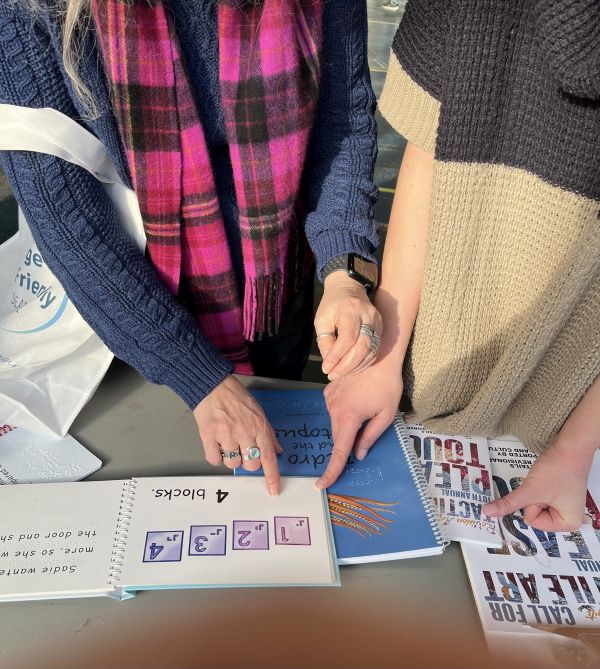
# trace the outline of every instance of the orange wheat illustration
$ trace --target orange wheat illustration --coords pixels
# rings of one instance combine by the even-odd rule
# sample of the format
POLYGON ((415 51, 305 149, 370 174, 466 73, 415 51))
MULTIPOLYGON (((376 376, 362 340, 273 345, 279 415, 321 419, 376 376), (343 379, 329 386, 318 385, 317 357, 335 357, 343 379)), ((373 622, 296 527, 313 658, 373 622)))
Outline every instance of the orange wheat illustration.
POLYGON ((373 534, 382 535, 385 530, 394 519, 384 517, 382 514, 396 514, 390 507, 396 506, 399 502, 393 502, 387 503, 359 497, 327 493, 332 524, 349 528, 364 538, 367 535, 373 534))

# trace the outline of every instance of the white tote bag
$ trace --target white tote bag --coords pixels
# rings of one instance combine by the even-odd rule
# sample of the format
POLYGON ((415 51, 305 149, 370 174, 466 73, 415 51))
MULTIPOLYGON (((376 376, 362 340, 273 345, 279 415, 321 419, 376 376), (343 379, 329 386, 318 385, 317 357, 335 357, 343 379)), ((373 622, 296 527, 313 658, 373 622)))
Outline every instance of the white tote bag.
MULTIPOLYGON (((40 432, 52 432, 63 436, 78 413, 97 388, 113 357, 108 349, 78 313, 62 287, 46 265, 34 242, 23 214, 19 210, 19 231, 0 247, 0 422, 14 425, 40 432)), ((142 250, 145 244, 142 220, 135 194, 122 183, 106 149, 98 139, 67 116, 53 109, 36 109, 0 104, 0 150, 25 150, 51 154, 83 167, 102 182, 117 211, 124 228, 142 250)))

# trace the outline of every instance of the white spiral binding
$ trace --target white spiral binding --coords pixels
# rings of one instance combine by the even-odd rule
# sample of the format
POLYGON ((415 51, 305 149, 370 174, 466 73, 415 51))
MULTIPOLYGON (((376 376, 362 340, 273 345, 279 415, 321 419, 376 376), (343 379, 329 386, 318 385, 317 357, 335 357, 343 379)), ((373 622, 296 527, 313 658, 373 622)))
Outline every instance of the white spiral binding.
POLYGON ((417 490, 438 545, 445 547, 450 543, 446 538, 439 520, 439 516, 433 505, 426 479, 424 476, 421 464, 414 449, 408 442, 408 438, 405 429, 405 424, 401 414, 397 414, 394 424, 394 429, 401 446, 405 455, 408 467, 417 488, 417 490))
POLYGON ((132 513, 137 483, 136 478, 129 481, 125 481, 122 492, 117 522, 111 555, 110 566, 108 578, 108 584, 113 585, 119 582, 125 556, 125 551, 132 513))

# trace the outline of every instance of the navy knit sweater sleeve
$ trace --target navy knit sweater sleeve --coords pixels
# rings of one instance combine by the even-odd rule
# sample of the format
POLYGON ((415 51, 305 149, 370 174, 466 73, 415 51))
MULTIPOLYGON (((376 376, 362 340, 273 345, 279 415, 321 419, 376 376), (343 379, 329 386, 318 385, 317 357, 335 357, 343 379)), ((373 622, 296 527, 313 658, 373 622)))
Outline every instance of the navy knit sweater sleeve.
POLYGON ((379 242, 373 219, 373 207, 377 194, 373 181, 373 172, 377 151, 376 143, 375 98, 371 85, 367 55, 367 10, 365 1, 330 0, 324 4, 322 74, 319 108, 308 152, 305 174, 305 191, 307 196, 308 214, 306 222, 306 233, 317 260, 317 270, 320 276, 324 265, 332 258, 348 253, 356 253, 368 259, 379 242))
MULTIPOLYGON (((110 202, 99 182, 83 169, 54 157, 30 152, 0 152, 0 160, 29 223, 36 242, 48 265, 59 279, 78 310, 113 352, 152 381, 170 386, 192 408, 232 370, 231 366, 213 347, 192 318, 164 288, 150 264, 121 230, 110 202)), ((63 77, 54 45, 49 35, 40 29, 32 30, 31 22, 10 3, 0 0, 0 102, 30 107, 51 107, 73 117, 78 117, 63 77)))

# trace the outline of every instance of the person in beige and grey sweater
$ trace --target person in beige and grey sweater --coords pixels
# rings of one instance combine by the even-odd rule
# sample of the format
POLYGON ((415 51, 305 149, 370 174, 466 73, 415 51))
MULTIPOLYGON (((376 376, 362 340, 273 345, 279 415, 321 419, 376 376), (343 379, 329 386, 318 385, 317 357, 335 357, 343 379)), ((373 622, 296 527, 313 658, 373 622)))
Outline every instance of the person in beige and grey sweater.
POLYGON ((332 418, 336 449, 319 487, 326 487, 343 467, 352 448, 360 460, 393 419, 403 391, 412 404, 410 419, 442 433, 496 435, 511 432, 540 455, 526 480, 513 493, 484 508, 489 515, 501 516, 523 507, 527 523, 543 530, 572 530, 583 521, 588 473, 600 439, 600 14, 597 0, 533 0, 527 3, 483 3, 472 0, 410 0, 394 41, 380 107, 387 121, 408 140, 391 213, 376 304, 385 322, 378 362, 370 368, 347 378, 333 377, 325 393, 332 418))

